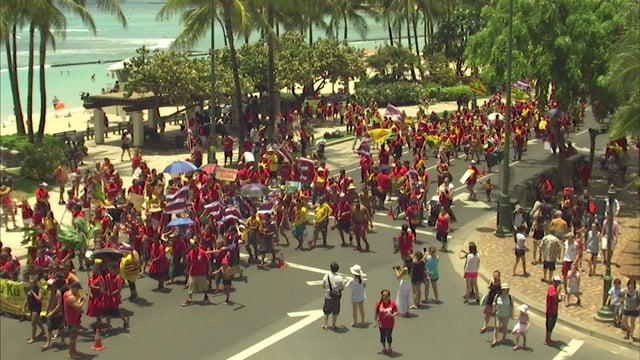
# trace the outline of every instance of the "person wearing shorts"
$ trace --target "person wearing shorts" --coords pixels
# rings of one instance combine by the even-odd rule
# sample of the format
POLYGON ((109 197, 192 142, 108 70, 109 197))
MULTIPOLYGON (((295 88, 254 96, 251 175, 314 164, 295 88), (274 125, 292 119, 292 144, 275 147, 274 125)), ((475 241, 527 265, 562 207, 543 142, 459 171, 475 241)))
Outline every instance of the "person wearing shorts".
POLYGON ((339 266, 336 262, 331 262, 330 267, 331 273, 327 274, 323 277, 323 287, 325 291, 323 308, 324 320, 322 327, 324 329, 330 328, 334 330, 336 329, 336 324, 337 318, 340 312, 340 305, 341 295, 336 295, 341 293, 344 289, 344 280, 342 276, 338 274, 339 266), (328 321, 329 315, 332 315, 332 326, 328 327, 328 321))
MULTIPOLYGON (((230 292, 232 284, 232 280, 235 272, 231 266, 229 266, 229 261, 227 257, 226 257, 221 260, 221 267, 211 274, 213 275, 222 274, 223 293, 225 294, 225 300, 222 304, 230 304, 230 292)), ((245 276, 245 282, 247 282, 247 278, 245 276)))
POLYGON ((70 290, 66 291, 63 296, 64 319, 68 329, 68 334, 70 339, 68 348, 69 350, 68 354, 69 358, 77 358, 78 354, 76 346, 77 342, 77 338, 79 333, 82 313, 82 309, 86 299, 79 291, 83 288, 79 282, 75 281, 69 285, 70 290))
POLYGON ((62 328, 64 317, 63 311, 62 292, 55 286, 55 282, 52 278, 47 281, 47 290, 48 296, 46 321, 47 327, 46 340, 45 344, 41 348, 42 351, 48 350, 51 346, 53 335, 53 331, 58 330, 59 332, 60 344, 65 346, 64 332, 62 332, 62 328))
POLYGON ((549 288, 547 293, 546 302, 546 309, 545 313, 546 317, 545 325, 546 331, 546 335, 544 343, 546 345, 553 345, 554 341, 551 339, 551 335, 554 328, 556 324, 558 316, 558 311, 559 303, 561 300, 561 294, 559 288, 562 282, 562 278, 557 275, 553 277, 553 284, 549 288))

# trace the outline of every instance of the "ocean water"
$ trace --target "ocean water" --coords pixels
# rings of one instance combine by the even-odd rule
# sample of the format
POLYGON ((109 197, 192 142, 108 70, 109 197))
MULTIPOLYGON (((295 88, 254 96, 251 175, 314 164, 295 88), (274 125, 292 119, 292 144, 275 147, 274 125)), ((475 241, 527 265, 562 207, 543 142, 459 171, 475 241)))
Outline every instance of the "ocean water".
MULTIPOLYGON (((47 53, 46 83, 48 103, 48 115, 54 114, 52 100, 54 96, 66 104, 62 113, 83 111, 80 93, 85 92, 97 94, 104 88, 111 88, 115 80, 107 68, 115 62, 136 55, 135 50, 144 45, 151 49, 167 49, 182 28, 178 15, 167 21, 156 21, 156 15, 164 3, 160 1, 128 0, 121 4, 129 23, 125 29, 114 18, 97 10, 92 11, 97 30, 96 36, 90 32, 77 17, 69 14, 66 34, 66 38, 56 35, 57 49, 49 49, 47 53), (65 65, 85 62, 93 64, 81 65, 65 65), (95 75, 95 80, 90 79, 95 75)), ((3 46, 0 53, 0 122, 10 122, 13 118, 13 104, 8 74, 6 53, 3 46)), ((19 32, 18 51, 19 81, 21 85, 21 96, 23 111, 26 112, 28 41, 28 26, 19 32)), ((350 40, 355 47, 371 49, 384 45, 387 33, 384 27, 371 21, 365 39, 354 31, 350 40)), ((34 113, 39 114, 40 100, 38 77, 39 70, 35 69, 34 113)), ((223 34, 217 23, 214 38, 217 49, 224 46, 223 34)), ((210 45, 210 37, 207 36, 192 50, 206 52, 210 45)), ((314 34, 321 35, 320 31, 316 30, 314 34)))

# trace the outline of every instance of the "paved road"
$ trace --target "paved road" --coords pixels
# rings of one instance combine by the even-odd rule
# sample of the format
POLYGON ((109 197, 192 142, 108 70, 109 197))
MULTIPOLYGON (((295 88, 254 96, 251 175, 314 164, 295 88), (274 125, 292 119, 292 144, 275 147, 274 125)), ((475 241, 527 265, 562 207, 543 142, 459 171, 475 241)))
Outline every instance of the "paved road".
MULTIPOLYGON (((98 353, 89 350, 94 337, 88 331, 83 334, 79 348, 88 358, 125 359, 143 355, 159 359, 177 359, 184 356, 193 359, 309 359, 336 358, 370 359, 379 356, 378 332, 369 324, 363 328, 350 328, 351 309, 345 297, 339 322, 342 327, 337 332, 321 330, 318 310, 322 304, 322 289, 313 282, 320 279, 333 259, 341 264, 341 272, 347 273, 349 266, 357 262, 365 269, 369 278, 366 318, 372 319, 372 307, 381 289, 390 289, 395 296, 398 285, 391 267, 399 263, 399 256, 392 253, 392 237, 399 232, 400 221, 392 221, 383 211, 376 214, 377 232, 371 235, 372 253, 358 253, 347 247, 340 247, 337 233, 332 233, 329 242, 333 247, 300 252, 284 247, 289 268, 259 271, 252 267, 245 271, 250 283, 234 282, 233 305, 222 305, 222 295, 213 296, 213 305, 196 305, 186 308, 180 306, 186 295, 181 285, 172 285, 170 293, 158 293, 150 290, 156 284, 145 277, 138 282, 143 301, 137 304, 124 303, 122 308, 131 314, 131 330, 117 331, 103 340, 108 349, 98 353)), ((394 336, 394 357, 413 359, 429 355, 446 358, 490 357, 494 359, 509 359, 513 357, 512 342, 493 349, 489 347, 492 335, 478 333, 482 318, 479 306, 463 304, 464 283, 459 274, 462 263, 454 253, 441 254, 440 297, 445 303, 416 310, 411 318, 398 319, 394 336)), ((543 346, 544 320, 534 317, 528 341, 531 350, 521 352, 518 356, 539 359, 564 359, 637 358, 637 352, 610 345, 559 326, 554 334, 561 345, 557 348, 543 346)), ((38 343, 31 345, 24 344, 29 332, 29 325, 3 317, 0 324, 1 359, 60 358, 67 355, 64 349, 40 353, 38 343)), ((495 215, 494 205, 472 207, 458 200, 454 209, 459 220, 451 249, 458 250, 464 243, 473 239, 473 234, 467 230, 495 215)), ((351 176, 357 179, 356 158, 350 151, 350 142, 327 147, 328 165, 334 174, 341 168, 349 170, 351 176)), ((539 144, 530 147, 524 160, 514 165, 515 182, 532 175, 548 163, 548 157, 539 144)), ((419 247, 436 245, 430 228, 422 228, 418 235, 419 247)), ((457 159, 451 168, 455 179, 459 178, 467 165, 457 159)), ((583 135, 574 136, 574 141, 585 147, 589 138, 583 135)), ((436 180, 433 168, 429 175, 436 180)), ((434 165, 434 160, 430 159, 427 164, 434 165)))

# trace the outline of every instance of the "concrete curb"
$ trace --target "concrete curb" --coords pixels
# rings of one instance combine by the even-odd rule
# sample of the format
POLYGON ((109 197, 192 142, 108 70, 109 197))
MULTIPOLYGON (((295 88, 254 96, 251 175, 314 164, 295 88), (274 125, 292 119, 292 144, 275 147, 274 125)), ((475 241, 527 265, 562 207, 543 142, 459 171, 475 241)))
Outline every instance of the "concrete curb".
MULTIPOLYGON (((639 345, 630 344, 625 340, 608 332, 601 330, 572 317, 564 316, 558 316, 558 322, 562 325, 592 337, 596 338, 627 347, 627 348, 637 350, 639 345)), ((449 245, 449 249, 458 249, 464 246, 466 242, 473 241, 477 236, 476 228, 484 227, 488 224, 493 224, 495 214, 493 212, 483 215, 468 223, 462 228, 454 232, 453 240, 449 245)), ((535 300, 515 289, 512 287, 510 292, 515 301, 520 304, 524 303, 528 305, 530 310, 541 317, 545 317, 546 305, 535 300)), ((458 251, 450 251, 447 254, 456 273, 462 278, 464 273, 464 264, 458 257, 458 251)), ((479 289, 485 289, 489 282, 492 276, 493 269, 486 269, 481 263, 479 275, 481 280, 479 285, 479 289)))

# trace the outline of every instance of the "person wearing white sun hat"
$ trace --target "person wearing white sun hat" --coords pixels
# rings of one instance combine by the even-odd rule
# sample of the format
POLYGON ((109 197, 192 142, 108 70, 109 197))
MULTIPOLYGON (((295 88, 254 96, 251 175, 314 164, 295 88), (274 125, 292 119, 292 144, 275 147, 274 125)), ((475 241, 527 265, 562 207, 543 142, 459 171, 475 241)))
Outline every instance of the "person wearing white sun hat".
POLYGON ((351 289, 350 298, 353 309, 353 321, 350 325, 353 327, 358 325, 362 326, 364 323, 364 301, 366 298, 366 292, 365 290, 367 282, 367 276, 360 265, 356 264, 349 268, 349 270, 354 277, 348 280, 345 287, 351 289), (358 311, 360 314, 361 322, 357 322, 358 316, 358 311))
POLYGON ((515 341, 516 344, 513 349, 515 351, 521 348, 526 349, 526 335, 530 325, 528 311, 528 305, 524 304, 521 304, 518 309, 519 309, 518 321, 515 325, 511 333, 516 336, 515 341), (522 347, 519 344, 520 337, 522 337, 523 341, 522 347))

